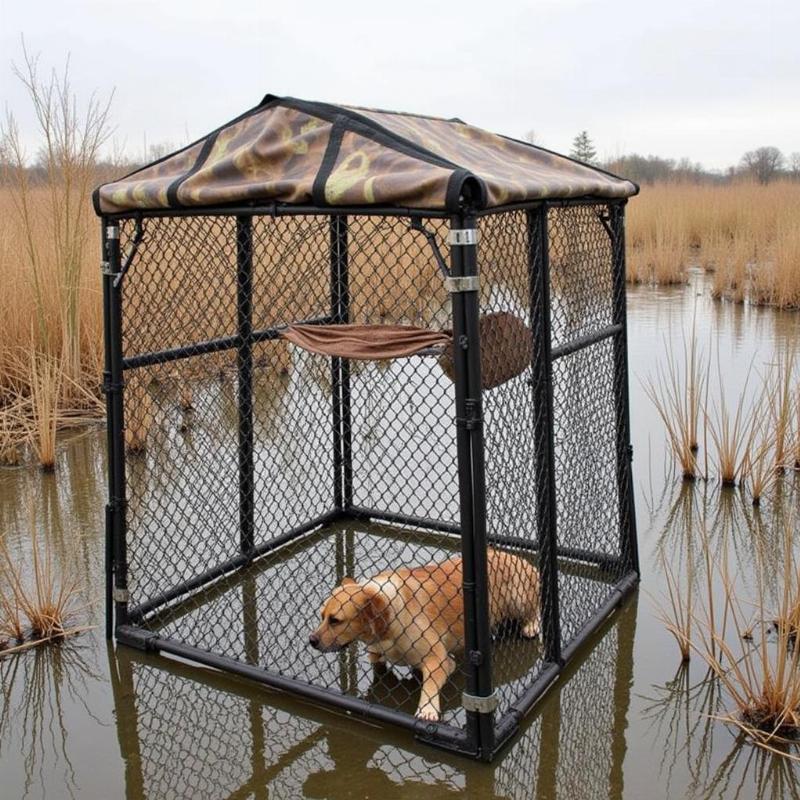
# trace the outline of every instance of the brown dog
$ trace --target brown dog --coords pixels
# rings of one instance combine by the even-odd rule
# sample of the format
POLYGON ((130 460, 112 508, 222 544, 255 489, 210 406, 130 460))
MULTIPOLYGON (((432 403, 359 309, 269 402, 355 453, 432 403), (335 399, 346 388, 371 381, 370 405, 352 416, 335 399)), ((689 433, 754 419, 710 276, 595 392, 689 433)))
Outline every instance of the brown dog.
MULTIPOLYGON (((369 661, 376 666, 388 662, 409 665, 422 672, 422 690, 416 715, 423 719, 438 720, 440 715, 440 692, 455 668, 455 661, 450 654, 464 649, 464 623, 461 558, 453 558, 441 563, 381 573, 361 584, 346 576, 322 605, 320 626, 309 636, 309 644, 322 652, 336 652, 356 639, 366 643, 369 661)), ((538 635, 540 626, 538 570, 524 559, 505 552, 490 549, 487 554, 488 564, 490 620, 493 626, 505 620, 519 620, 523 637, 532 638, 538 635)))

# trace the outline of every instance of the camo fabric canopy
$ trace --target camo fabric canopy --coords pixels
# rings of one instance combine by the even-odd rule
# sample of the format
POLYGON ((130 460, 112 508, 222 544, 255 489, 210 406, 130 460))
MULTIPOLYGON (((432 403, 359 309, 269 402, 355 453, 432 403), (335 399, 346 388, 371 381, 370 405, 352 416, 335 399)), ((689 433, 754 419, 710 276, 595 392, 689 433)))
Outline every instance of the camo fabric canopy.
POLYGON ((538 147, 494 134, 459 121, 266 96, 258 106, 214 131, 199 141, 113 182, 102 185, 94 193, 95 210, 101 215, 152 209, 202 208, 258 203, 312 204, 316 206, 397 207, 436 211, 456 209, 465 183, 471 182, 480 209, 539 199, 622 198, 636 194, 638 187, 631 182, 538 147))

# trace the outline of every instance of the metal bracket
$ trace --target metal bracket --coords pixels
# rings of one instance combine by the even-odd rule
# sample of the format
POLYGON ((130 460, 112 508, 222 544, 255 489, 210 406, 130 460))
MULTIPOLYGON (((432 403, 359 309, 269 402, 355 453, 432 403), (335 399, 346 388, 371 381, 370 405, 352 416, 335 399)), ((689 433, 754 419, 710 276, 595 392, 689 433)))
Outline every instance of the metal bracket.
POLYGON ((118 225, 111 225, 106 230, 106 239, 110 240, 120 239, 120 229, 118 225))
POLYGON ((462 705, 465 710, 469 712, 486 713, 491 713, 496 709, 499 703, 499 694, 497 688, 489 696, 481 696, 471 695, 462 691, 462 705))
POLYGON ((129 591, 126 589, 115 587, 113 591, 113 598, 115 602, 120 603, 129 603, 129 591))
POLYGON ((462 427, 468 430, 474 430, 478 428, 482 425, 482 412, 480 400, 470 399, 465 399, 465 417, 456 417, 456 422, 457 426, 462 427))
POLYGON ((479 233, 478 229, 472 228, 466 229, 450 229, 448 236, 448 243, 452 246, 460 246, 477 245, 479 238, 479 233))
POLYGON ((475 291, 479 291, 479 276, 448 277, 444 279, 444 283, 445 287, 450 294, 454 293, 475 291))
POLYGON ((120 270, 117 274, 113 283, 114 288, 118 288, 121 283, 123 278, 131 265, 140 245, 144 238, 144 231, 141 216, 136 217, 135 235, 132 241, 130 250, 121 266, 120 270))
POLYGON ((107 276, 114 276, 114 272, 110 270, 110 262, 104 259, 101 263, 101 271, 102 275, 107 276))
POLYGON ((410 228, 415 231, 422 233, 427 240, 430 246, 437 264, 446 280, 450 273, 447 265, 442 255, 437 243, 435 234, 424 227, 418 218, 412 218, 410 224, 410 228))
POLYGON ((109 380, 105 380, 101 385, 101 389, 102 393, 107 394, 111 394, 118 393, 124 390, 126 383, 125 381, 117 382, 116 383, 109 380))

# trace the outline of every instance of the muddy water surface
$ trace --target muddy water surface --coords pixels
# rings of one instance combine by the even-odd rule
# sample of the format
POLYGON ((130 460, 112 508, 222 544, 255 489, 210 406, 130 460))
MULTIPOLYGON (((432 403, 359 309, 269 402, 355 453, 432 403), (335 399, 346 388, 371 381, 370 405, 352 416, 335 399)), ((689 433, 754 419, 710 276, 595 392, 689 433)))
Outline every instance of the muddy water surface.
MULTIPOLYGON (((736 389, 800 337, 800 316, 711 302, 698 275, 691 285, 682 290, 632 290, 629 309, 632 415, 639 533, 643 578, 642 590, 604 627, 531 716, 517 740, 491 765, 478 764, 424 746, 397 730, 362 724, 218 673, 108 645, 102 632, 103 507, 106 499, 104 434, 92 430, 62 444, 56 474, 44 475, 24 469, 0 470, 0 520, 16 558, 29 559, 29 525, 34 524, 49 538, 57 558, 84 578, 77 617, 99 627, 67 642, 0 661, 0 798, 21 798, 304 798, 500 797, 505 798, 788 798, 800 796, 797 766, 753 748, 712 717, 728 708, 728 700, 698 662, 681 669, 675 644, 656 617, 656 604, 665 587, 657 556, 662 552, 677 563, 689 553, 704 518, 714 547, 728 546, 743 586, 750 584, 756 550, 769 549, 798 500, 797 480, 790 474, 758 512, 736 491, 723 491, 714 483, 680 484, 664 448, 663 429, 641 387, 663 357, 667 340, 678 345, 694 324, 701 345, 717 359, 724 386, 736 389)), ((720 378, 711 375, 712 395, 720 378)))

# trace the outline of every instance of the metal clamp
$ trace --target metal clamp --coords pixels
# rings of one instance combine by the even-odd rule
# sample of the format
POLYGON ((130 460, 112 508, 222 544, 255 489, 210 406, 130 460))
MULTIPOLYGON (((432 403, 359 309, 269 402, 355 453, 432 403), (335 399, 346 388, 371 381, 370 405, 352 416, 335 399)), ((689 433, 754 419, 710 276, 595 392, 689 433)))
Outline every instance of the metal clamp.
POLYGON ((118 225, 111 225, 106 230, 106 239, 110 240, 120 239, 120 229, 118 225))
POLYGON ((448 244, 458 246, 477 245, 479 238, 479 233, 478 229, 472 228, 466 229, 450 229, 448 237, 448 244))
POLYGON ((465 710, 469 712, 486 713, 491 713, 496 709, 499 703, 499 694, 497 688, 489 696, 477 696, 462 692, 462 705, 465 710))
POLYGON ((476 274, 475 276, 449 277, 444 279, 444 283, 446 290, 450 293, 454 293, 475 291, 479 291, 479 278, 476 274))
POLYGON ((102 275, 107 276, 114 276, 115 274, 110 268, 110 262, 104 259, 101 263, 101 269, 102 275))
POLYGON ((113 598, 115 602, 120 603, 129 603, 129 593, 128 589, 115 587, 113 591, 113 598))

